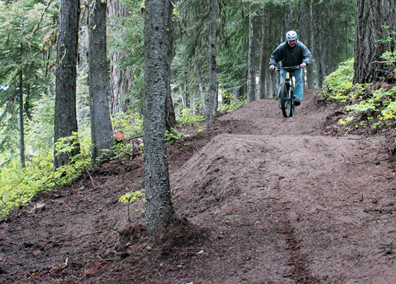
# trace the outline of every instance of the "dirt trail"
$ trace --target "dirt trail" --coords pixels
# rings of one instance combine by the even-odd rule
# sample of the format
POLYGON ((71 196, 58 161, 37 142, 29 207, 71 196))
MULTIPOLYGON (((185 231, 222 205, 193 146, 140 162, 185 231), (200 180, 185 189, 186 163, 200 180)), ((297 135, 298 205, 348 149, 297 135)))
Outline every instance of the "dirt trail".
POLYGON ((124 164, 116 161, 67 187, 43 194, 34 202, 0 222, 0 261, 0 282, 9 283, 270 283, 396 283, 395 245, 396 231, 396 178, 394 170, 381 150, 384 141, 380 136, 370 137, 347 135, 340 137, 322 135, 325 118, 333 110, 317 105, 312 89, 306 93, 302 106, 297 108, 296 117, 286 119, 282 117, 275 100, 261 100, 249 104, 237 111, 220 117, 210 132, 206 131, 178 146, 171 146, 169 151, 173 199, 178 214, 198 226, 208 229, 208 239, 193 241, 184 246, 175 247, 160 255, 145 244, 144 230, 138 225, 143 223, 143 213, 134 213, 132 227, 128 225, 125 216, 125 207, 116 200, 128 189, 141 189, 143 185, 143 166, 140 158, 124 164), (36 203, 46 203, 45 211, 32 210, 36 203), (120 239, 119 228, 125 228, 122 234, 126 239, 120 239))
POLYGON ((235 228, 244 227, 258 235, 253 239, 248 236, 240 236, 240 242, 256 242, 248 251, 243 250, 251 259, 257 272, 243 274, 242 278, 223 278, 224 283, 239 283, 245 278, 248 284, 262 278, 277 283, 287 283, 288 278, 299 282, 302 275, 314 283, 396 283, 393 244, 396 235, 394 218, 396 185, 395 174, 389 168, 387 162, 380 162, 381 156, 378 152, 382 142, 380 137, 367 138, 356 136, 332 137, 319 135, 326 112, 323 108, 315 109, 313 95, 307 95, 304 106, 298 109, 297 117, 289 119, 281 118, 276 108, 276 102, 260 101, 229 115, 223 116, 220 120, 237 120, 248 135, 223 134, 216 137, 172 176, 176 201, 180 204, 194 204, 185 209, 188 216, 195 223, 205 225, 205 220, 218 220, 217 229, 238 236, 235 228), (267 240, 268 234, 276 240, 271 244, 260 243, 259 240, 267 240), (287 277, 286 270, 297 274, 287 277), (197 203, 198 196, 206 196, 197 203))

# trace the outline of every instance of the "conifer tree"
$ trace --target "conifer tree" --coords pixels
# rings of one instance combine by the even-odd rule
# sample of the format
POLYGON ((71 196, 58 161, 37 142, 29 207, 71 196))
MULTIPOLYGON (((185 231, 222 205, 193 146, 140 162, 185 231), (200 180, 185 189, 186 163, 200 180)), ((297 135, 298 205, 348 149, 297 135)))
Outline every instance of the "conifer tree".
POLYGON ((46 52, 44 47, 45 41, 42 40, 46 34, 51 34, 53 28, 51 26, 52 21, 51 14, 47 11, 50 7, 51 1, 46 6, 32 2, 17 1, 6 4, 0 3, 0 21, 2 25, 0 31, 0 115, 1 113, 0 122, 0 151, 7 151, 11 152, 15 151, 14 145, 19 144, 20 161, 21 167, 25 167, 25 122, 26 118, 31 118, 32 107, 34 102, 39 99, 48 87, 48 77, 45 71, 45 62, 42 57, 46 52), (19 143, 15 141, 18 133, 19 131, 19 143))
MULTIPOLYGON (((60 0, 59 18, 58 41, 57 53, 56 86, 55 113, 54 140, 57 141, 61 138, 69 137, 78 132, 76 108, 76 86, 77 72, 76 68, 77 64, 78 35, 79 25, 80 4, 79 0, 60 0)), ((71 152, 57 153, 55 148, 54 169, 69 163, 71 157, 76 155, 81 151, 78 143, 71 152)))
POLYGON ((175 222, 176 218, 171 196, 165 138, 166 124, 166 99, 170 91, 169 83, 170 83, 171 60, 172 56, 171 52, 172 34, 172 5, 170 0, 145 0, 145 27, 144 32, 145 54, 145 79, 144 116, 144 150, 146 199, 146 212, 145 216, 147 229, 149 236, 149 240, 153 242, 159 241, 161 236, 166 232, 169 226, 175 222))
POLYGON ((92 156, 92 161, 91 166, 99 165, 111 157, 113 153, 112 152, 113 140, 108 98, 110 94, 110 85, 107 60, 106 25, 106 3, 101 0, 92 0, 89 4, 89 82, 90 102, 91 124, 92 156))

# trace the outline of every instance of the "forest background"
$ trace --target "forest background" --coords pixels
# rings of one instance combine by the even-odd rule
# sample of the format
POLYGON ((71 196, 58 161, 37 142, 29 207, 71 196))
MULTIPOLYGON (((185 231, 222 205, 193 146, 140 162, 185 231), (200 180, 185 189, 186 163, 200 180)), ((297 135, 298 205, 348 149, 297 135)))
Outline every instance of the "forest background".
MULTIPOLYGON (((373 1, 335 0, 322 1, 318 0, 208 1, 185 0, 173 2, 173 32, 171 82, 172 106, 178 124, 193 123, 208 117, 206 106, 211 89, 210 81, 213 65, 210 48, 213 44, 213 22, 216 26, 215 56, 216 83, 212 114, 231 111, 248 102, 258 99, 273 98, 276 94, 279 82, 278 74, 268 71, 268 63, 271 52, 283 41, 286 31, 294 29, 313 54, 314 63, 305 71, 305 88, 322 88, 326 78, 336 70, 342 62, 349 61, 338 69, 345 77, 343 82, 337 82, 332 86, 344 87, 343 91, 335 92, 334 99, 347 100, 344 89, 351 89, 353 71, 351 58, 367 51, 356 51, 356 43, 360 39, 356 36, 359 5, 373 5, 373 1), (214 1, 217 5, 217 13, 212 13, 214 1), (348 66, 348 72, 342 72, 348 66)), ((89 78, 90 60, 90 33, 98 27, 90 22, 93 2, 81 1, 79 8, 76 104, 78 132, 71 138, 75 143, 64 143, 58 152, 67 153, 78 144, 79 152, 72 160, 72 165, 54 166, 54 148, 56 132, 59 127, 54 122, 59 115, 56 111, 56 74, 66 53, 59 53, 58 22, 61 2, 27 0, 23 1, 2 1, 0 8, 0 61, 0 165, 2 173, 0 180, 0 210, 4 215, 20 204, 28 202, 37 191, 49 189, 71 180, 92 165, 92 115, 89 78)), ((144 54, 145 50, 143 37, 145 2, 132 0, 108 0, 107 4, 107 39, 99 49, 107 51, 107 70, 109 77, 108 109, 112 124, 111 131, 122 130, 127 141, 139 140, 143 135, 144 54)), ((388 54, 383 60, 390 65, 394 64, 394 23, 385 18, 376 29, 382 31, 381 38, 373 37, 369 40, 375 44, 379 40, 388 41, 388 54)), ((115 150, 116 155, 134 154, 132 141, 115 150)), ((394 119, 394 105, 388 95, 386 119, 394 119)), ((175 121, 168 129, 167 139, 184 135, 173 128, 175 121)), ((374 83, 380 79, 377 73, 376 79, 368 80, 362 75, 353 83, 374 83)), ((384 1, 384 9, 394 16, 393 1, 384 1)), ((352 122, 351 116, 344 124, 352 122)))

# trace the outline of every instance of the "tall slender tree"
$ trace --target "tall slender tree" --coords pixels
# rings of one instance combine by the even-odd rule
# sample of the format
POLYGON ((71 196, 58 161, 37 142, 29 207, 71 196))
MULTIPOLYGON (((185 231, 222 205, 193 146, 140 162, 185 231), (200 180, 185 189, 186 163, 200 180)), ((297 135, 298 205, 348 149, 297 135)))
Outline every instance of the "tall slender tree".
POLYGON ((199 59, 195 60, 194 65, 196 73, 196 78, 198 85, 203 108, 205 111, 206 107, 205 94, 206 94, 205 89, 205 85, 203 81, 201 70, 202 66, 202 63, 199 59))
MULTIPOLYGON (((314 47, 314 36, 313 31, 314 23, 313 19, 312 2, 314 0, 308 0, 309 8, 309 12, 307 13, 308 17, 307 23, 308 29, 307 45, 309 49, 313 51, 314 50, 313 45, 314 47)), ((306 72, 307 72, 307 83, 309 89, 314 88, 314 67, 312 68, 308 68, 306 72)), ((313 64, 314 66, 315 64, 315 57, 313 60, 313 64)))
MULTIPOLYGON (((130 66, 123 68, 122 63, 123 60, 130 56, 130 51, 123 49, 124 50, 110 51, 110 79, 111 84, 110 103, 110 109, 112 114, 122 111, 127 111, 128 107, 133 104, 133 98, 126 98, 127 94, 130 93, 133 82, 133 74, 132 67, 130 66)), ((113 38, 117 37, 118 39, 123 37, 123 32, 122 30, 123 24, 127 19, 129 15, 129 11, 126 5, 116 0, 109 0, 107 2, 109 18, 109 23, 112 28, 113 38)))
POLYGON ((172 223, 176 220, 174 208, 172 202, 171 196, 165 138, 166 124, 166 101, 170 91, 171 51, 173 28, 171 19, 173 8, 170 0, 145 0, 145 14, 144 18, 145 22, 144 34, 145 54, 145 81, 144 104, 143 110, 144 116, 144 159, 145 165, 146 211, 145 216, 147 229, 150 241, 154 242, 158 241, 172 223))
POLYGON ((258 95, 259 99, 269 98, 269 92, 266 92, 266 80, 266 74, 268 69, 267 64, 266 51, 265 47, 266 37, 266 14, 265 5, 264 5, 261 11, 262 15, 261 16, 261 33, 260 50, 259 71, 259 84, 258 95))
POLYGON ((213 123, 214 102, 217 97, 217 78, 216 53, 217 31, 217 26, 218 4, 218 0, 211 0, 211 21, 209 37, 209 85, 206 99, 205 100, 206 107, 205 111, 206 115, 206 125, 207 129, 210 129, 213 123))
POLYGON ((112 148, 113 144, 112 131, 108 99, 110 94, 110 86, 107 59, 106 36, 106 12, 107 8, 106 3, 101 0, 94 0, 90 3, 89 24, 89 85, 90 101, 91 123, 92 155, 92 161, 91 166, 99 165, 112 156, 112 148))
POLYGON ((21 167, 25 169, 26 164, 25 163, 25 140, 24 135, 25 137, 24 128, 24 110, 23 101, 24 103, 23 96, 23 73, 22 68, 19 72, 19 101, 20 105, 19 108, 20 128, 20 157, 21 167))
MULTIPOLYGON (((55 142, 62 138, 67 137, 78 131, 76 108, 76 86, 77 72, 76 68, 77 64, 78 35, 79 25, 80 4, 79 0, 60 0, 58 37, 57 56, 56 83, 55 114, 54 133, 55 142)), ((66 152, 58 153, 55 148, 54 168, 55 169, 70 162, 70 157, 79 153, 80 149, 78 144, 70 153, 66 152)))
POLYGON ((251 102, 255 100, 256 96, 256 82, 255 61, 255 47, 254 26, 254 19, 253 8, 251 3, 249 3, 249 41, 248 62, 248 96, 249 102, 251 102))

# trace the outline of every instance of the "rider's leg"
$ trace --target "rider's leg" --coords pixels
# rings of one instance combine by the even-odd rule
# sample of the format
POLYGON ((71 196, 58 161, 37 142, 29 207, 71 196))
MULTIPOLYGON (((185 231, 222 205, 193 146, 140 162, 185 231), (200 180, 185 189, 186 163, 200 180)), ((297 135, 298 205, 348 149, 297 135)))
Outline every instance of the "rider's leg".
POLYGON ((293 70, 293 74, 295 78, 294 96, 294 98, 298 98, 301 102, 303 98, 303 83, 302 79, 303 73, 303 69, 301 68, 294 71, 293 70))
POLYGON ((281 69, 280 70, 280 83, 278 93, 278 99, 280 103, 281 100, 280 95, 281 91, 281 87, 283 82, 286 78, 286 76, 287 72, 285 70, 281 69))

